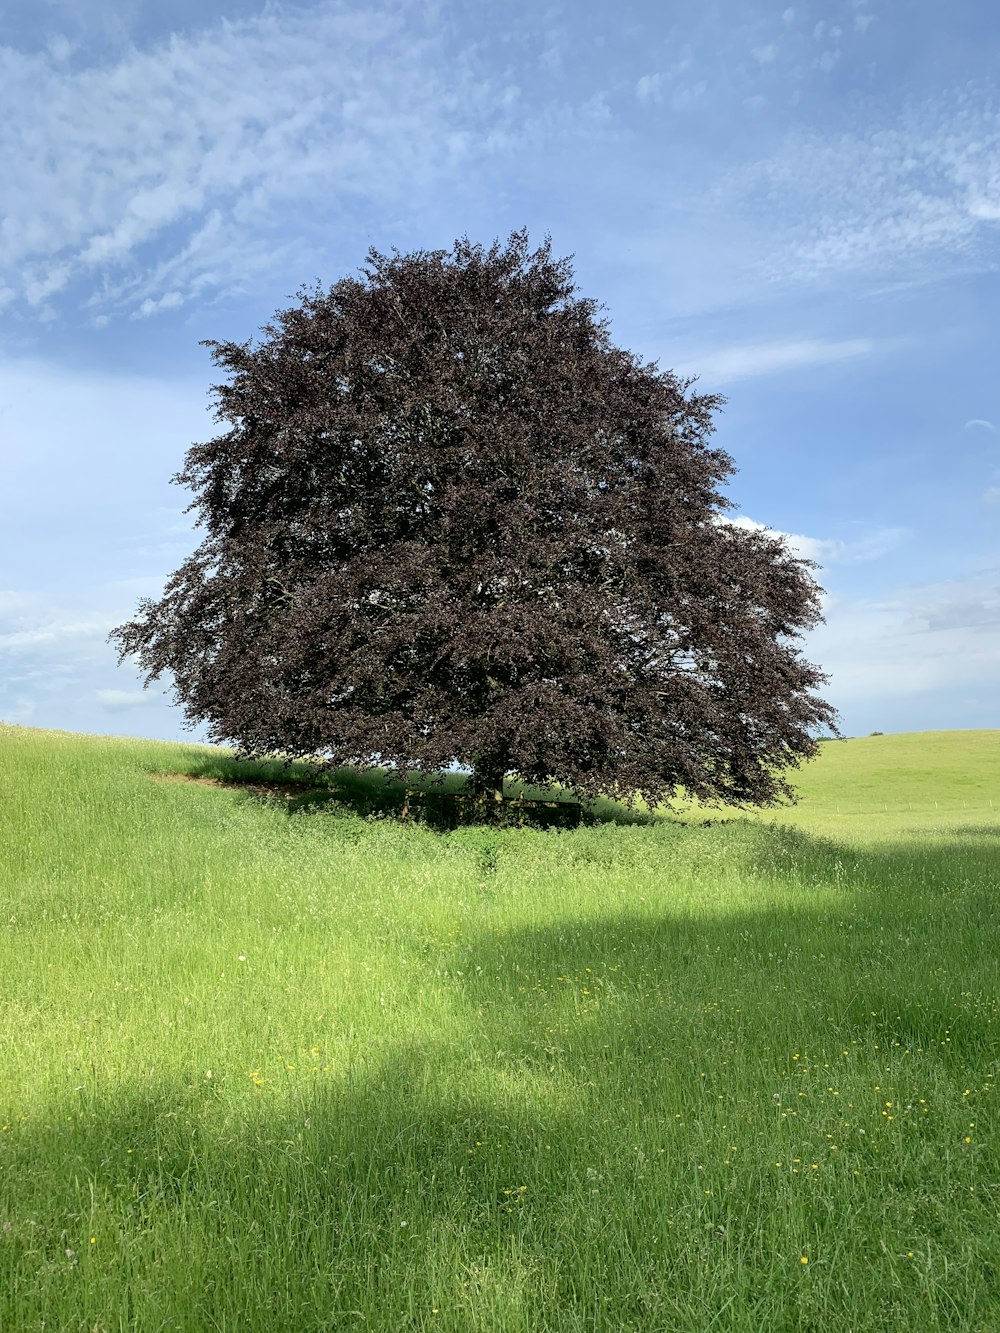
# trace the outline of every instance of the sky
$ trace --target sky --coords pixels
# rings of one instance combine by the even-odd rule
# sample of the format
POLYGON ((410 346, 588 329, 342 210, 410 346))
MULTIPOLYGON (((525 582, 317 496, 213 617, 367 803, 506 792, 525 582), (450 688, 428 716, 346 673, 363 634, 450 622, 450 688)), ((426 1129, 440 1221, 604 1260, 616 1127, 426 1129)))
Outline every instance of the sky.
POLYGON ((833 0, 785 5, 738 0, 478 4, 453 0, 288 4, 217 0, 7 0, 0 32, 0 524, 0 720, 32 726, 167 739, 194 739, 168 689, 143 686, 106 640, 198 545, 184 491, 170 482, 190 445, 216 435, 210 389, 219 376, 201 339, 249 340, 305 286, 357 275, 369 251, 450 249, 459 236, 487 245, 525 226, 533 249, 549 234, 555 259, 571 255, 578 295, 599 300, 614 343, 727 397, 714 438, 739 468, 727 487, 740 521, 785 532, 794 551, 817 561, 826 621, 802 640, 806 657, 823 667, 844 734, 1000 726, 1000 100, 1000 12, 986 0, 833 0))

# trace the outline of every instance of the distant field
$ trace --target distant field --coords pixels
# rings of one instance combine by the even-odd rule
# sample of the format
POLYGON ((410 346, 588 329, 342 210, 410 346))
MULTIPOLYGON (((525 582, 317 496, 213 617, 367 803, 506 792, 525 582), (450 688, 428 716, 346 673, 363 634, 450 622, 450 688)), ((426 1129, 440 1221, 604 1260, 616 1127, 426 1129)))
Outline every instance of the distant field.
POLYGON ((1000 821, 1000 732, 968 730, 908 733, 822 742, 820 757, 792 775, 800 797, 798 806, 762 812, 754 817, 793 825, 816 832, 859 839, 882 838, 909 830, 925 834, 936 829, 946 834, 959 828, 1000 821))
POLYGON ((163 777, 168 773, 226 780, 263 776, 215 750, 0 728, 0 1331, 388 1330, 826 1333, 1000 1329, 1000 1148, 996 1086, 1000 1057, 1000 732, 919 733, 830 743, 798 779, 803 798, 796 808, 732 818, 709 811, 637 825, 612 820, 572 831, 461 829, 449 834, 364 816, 364 783, 332 803, 163 777))

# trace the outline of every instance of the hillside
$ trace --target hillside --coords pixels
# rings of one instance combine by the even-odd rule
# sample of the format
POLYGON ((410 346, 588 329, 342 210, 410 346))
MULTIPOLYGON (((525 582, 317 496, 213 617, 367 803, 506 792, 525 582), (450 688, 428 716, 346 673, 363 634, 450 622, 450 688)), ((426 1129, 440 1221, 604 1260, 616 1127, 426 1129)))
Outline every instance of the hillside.
POLYGON ((891 836, 909 830, 924 834, 939 827, 946 830, 1000 821, 1000 730, 959 730, 904 733, 822 742, 819 757, 792 774, 799 798, 797 806, 757 815, 849 839, 891 836))
POLYGON ((359 815, 349 802, 303 803, 207 748, 0 728, 0 1328, 78 1330, 447 1330, 451 1333, 655 1333, 999 1328, 1000 982, 997 833, 989 806, 1000 761, 999 733, 925 733, 831 744, 802 776, 802 802, 793 810, 734 820, 603 823, 571 831, 460 829, 449 834, 359 815))

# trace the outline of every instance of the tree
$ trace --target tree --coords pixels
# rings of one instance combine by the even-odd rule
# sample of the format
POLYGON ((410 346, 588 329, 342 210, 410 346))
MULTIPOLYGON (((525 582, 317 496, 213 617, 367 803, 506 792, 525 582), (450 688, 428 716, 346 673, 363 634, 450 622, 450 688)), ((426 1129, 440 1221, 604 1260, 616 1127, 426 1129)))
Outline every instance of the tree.
POLYGON ((298 292, 299 304, 276 315, 260 344, 205 341, 228 380, 212 387, 224 433, 190 449, 175 481, 191 489, 205 540, 169 580, 160 600, 141 602, 135 619, 112 632, 121 660, 134 654, 149 683, 169 672, 188 721, 248 755, 323 756, 331 763, 387 763, 435 773, 455 761, 472 767, 476 791, 499 792, 509 772, 531 782, 558 781, 582 796, 668 798, 678 785, 701 799, 764 805, 793 795, 781 772, 817 752, 813 732, 836 716, 812 691, 827 678, 803 658, 794 641, 822 617, 811 562, 795 558, 776 534, 727 524, 720 483, 735 470, 728 454, 707 444, 721 399, 612 345, 595 301, 575 298, 570 261, 551 259, 551 238, 531 255, 524 228, 487 251, 463 238, 449 251, 383 255, 370 248, 362 277, 298 292))

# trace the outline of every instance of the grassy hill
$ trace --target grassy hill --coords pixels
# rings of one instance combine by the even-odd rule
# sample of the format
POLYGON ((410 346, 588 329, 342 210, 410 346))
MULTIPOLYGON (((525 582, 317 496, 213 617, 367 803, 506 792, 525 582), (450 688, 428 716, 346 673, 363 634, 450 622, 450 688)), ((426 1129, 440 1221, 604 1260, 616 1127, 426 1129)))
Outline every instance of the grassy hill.
POLYGON ((893 734, 822 742, 820 756, 791 775, 799 797, 797 806, 759 813, 757 817, 852 839, 893 836, 908 830, 923 835, 937 827, 946 832, 1000 818, 1000 731, 966 730, 893 734))
POLYGON ((799 784, 804 805, 823 813, 864 811, 881 812, 887 804, 891 813, 988 806, 992 798, 1000 798, 1000 732, 969 730, 907 733, 822 742, 820 760, 801 769, 799 784))
POLYGON ((1000 1060, 1000 930, 997 925, 999 732, 926 733, 830 743, 800 776, 800 805, 747 818, 606 822, 571 831, 460 829, 448 834, 361 816, 364 792, 317 804, 263 785, 264 774, 209 749, 0 728, 0 1328, 80 1330, 605 1330, 993 1330, 1000 1326, 1000 1145, 995 1086, 1000 1060))

